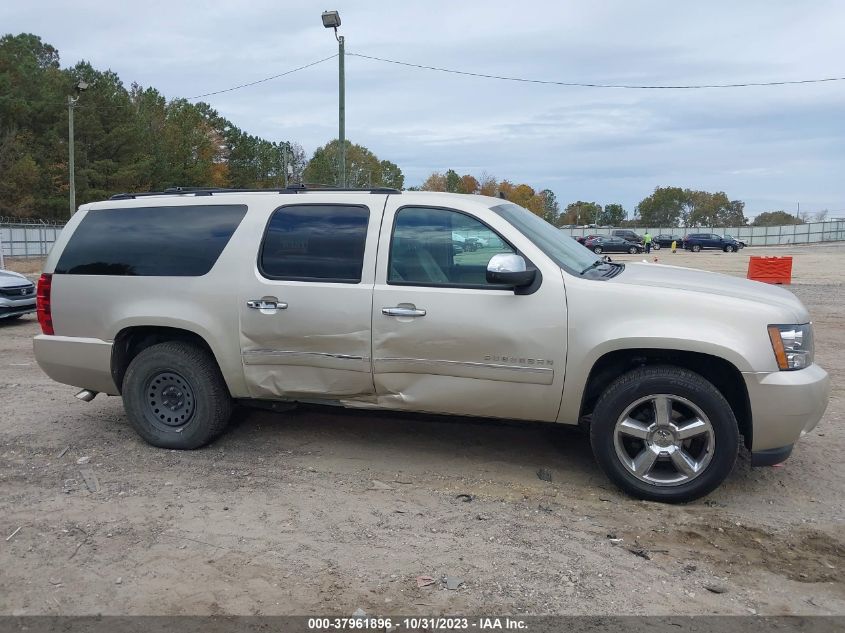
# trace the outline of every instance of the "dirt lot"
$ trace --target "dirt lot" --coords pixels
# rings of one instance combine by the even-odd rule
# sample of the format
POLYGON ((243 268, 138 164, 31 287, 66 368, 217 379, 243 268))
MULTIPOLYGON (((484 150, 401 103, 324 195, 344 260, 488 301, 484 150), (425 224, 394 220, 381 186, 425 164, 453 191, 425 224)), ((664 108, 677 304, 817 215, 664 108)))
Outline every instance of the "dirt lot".
MULTIPOLYGON (((794 292, 807 304, 816 322, 817 360, 833 375, 834 391, 826 416, 782 467, 751 470, 744 454, 727 483, 706 499, 680 508, 631 500, 612 487, 592 461, 587 440, 576 430, 550 426, 408 417, 302 407, 286 415, 240 410, 227 435, 203 451, 177 452, 147 447, 128 427, 119 399, 99 397, 89 405, 73 399, 74 389, 49 381, 34 363, 30 339, 38 329, 34 317, 0 325, 0 557, 0 614, 350 614, 360 607, 370 614, 504 613, 617 614, 845 614, 845 400, 843 396, 845 326, 842 264, 845 245, 811 248, 753 249, 753 254, 794 254, 794 292), (456 590, 445 589, 444 576, 464 581, 456 590), (437 582, 418 588, 416 578, 425 574, 437 582), (540 467, 552 472, 551 483, 537 478, 540 467)), ((750 248, 741 253, 671 253, 666 249, 654 254, 661 261, 744 275, 750 248)))

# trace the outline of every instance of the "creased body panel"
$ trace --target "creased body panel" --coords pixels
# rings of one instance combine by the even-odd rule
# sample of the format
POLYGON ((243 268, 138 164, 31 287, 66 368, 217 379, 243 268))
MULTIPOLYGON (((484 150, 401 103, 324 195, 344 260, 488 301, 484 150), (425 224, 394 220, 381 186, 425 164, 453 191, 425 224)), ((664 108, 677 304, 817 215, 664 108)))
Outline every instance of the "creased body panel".
POLYGON ((290 398, 304 395, 328 397, 373 394, 370 357, 371 335, 370 331, 371 287, 355 284, 319 284, 289 281, 273 281, 262 279, 256 273, 255 278, 249 282, 239 301, 241 350, 246 380, 252 398, 290 398), (248 299, 270 297, 286 304, 287 308, 269 312, 251 309, 247 305, 248 299))
MULTIPOLYGON (((388 200, 382 227, 373 299, 373 364, 377 403, 382 407, 449 414, 530 420, 553 421, 558 413, 566 366, 567 334, 567 297, 560 268, 549 261, 537 248, 485 205, 470 197, 461 201, 460 212, 483 224, 488 232, 524 255, 537 269, 542 282, 533 292, 520 294, 505 288, 472 286, 451 278, 446 282, 432 283, 419 282, 427 276, 410 267, 405 277, 397 270, 401 283, 388 282, 388 268, 395 239, 397 258, 404 253, 403 239, 411 237, 410 231, 402 236, 394 232, 395 219, 401 216, 404 201, 396 195, 388 200), (415 316, 389 314, 397 306, 418 311, 415 316)), ((494 240, 472 252, 473 262, 485 265, 496 249, 494 240)), ((448 270, 449 257, 434 249, 448 270)), ((424 245, 429 233, 421 232, 415 239, 424 245)))
POLYGON ((552 384, 554 380, 554 370, 549 368, 543 368, 456 361, 431 359, 393 358, 381 358, 375 361, 374 368, 377 373, 385 373, 427 374, 508 382, 548 385, 552 384))
POLYGON ((533 421, 541 419, 542 410, 531 404, 536 401, 542 403, 548 396, 549 385, 515 383, 428 374, 413 374, 392 373, 379 375, 379 394, 373 399, 362 399, 358 402, 344 402, 345 406, 366 407, 370 402, 372 407, 433 413, 450 413, 455 415, 533 421))
POLYGON ((283 350, 257 349, 243 352, 244 365, 275 365, 312 366, 325 369, 338 369, 348 371, 370 372, 370 361, 369 357, 339 354, 283 350))
MULTIPOLYGON (((378 228, 385 196, 371 196, 355 209, 367 209, 368 218, 360 270, 344 270, 349 275, 360 274, 360 280, 337 281, 330 278, 293 279, 286 275, 273 277, 252 258, 238 287, 239 343, 245 378, 251 398, 309 398, 367 397, 374 393, 371 358, 371 319, 374 266, 378 236, 378 228), (280 307, 271 310, 249 308, 254 300, 270 301, 280 307)), ((325 239, 326 233, 339 230, 315 225, 295 239, 281 229, 274 233, 273 241, 264 237, 263 229, 254 234, 255 244, 249 249, 263 257, 276 252, 276 264, 297 257, 300 249, 316 258, 325 257, 325 251, 311 253, 309 243, 325 239)), ((314 202, 314 218, 327 208, 316 194, 307 198, 308 203, 314 202)), ((300 201, 298 208, 306 219, 310 216, 307 203, 300 201)), ((272 214, 274 218, 289 207, 282 205, 272 214)))

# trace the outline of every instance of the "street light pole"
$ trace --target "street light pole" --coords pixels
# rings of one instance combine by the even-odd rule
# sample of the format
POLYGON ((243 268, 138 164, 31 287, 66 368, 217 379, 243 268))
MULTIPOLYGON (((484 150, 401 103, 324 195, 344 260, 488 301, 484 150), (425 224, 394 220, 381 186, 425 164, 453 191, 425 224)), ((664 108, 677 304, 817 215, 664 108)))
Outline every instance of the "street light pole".
POLYGON ((75 173, 75 155, 74 132, 74 107, 79 97, 75 97, 68 95, 68 117, 69 125, 68 129, 69 155, 69 204, 70 218, 74 215, 76 208, 75 173))
POLYGON ((341 24, 341 20, 338 11, 326 11, 322 13, 322 23, 325 28, 332 28, 338 43, 339 75, 339 126, 338 179, 337 185, 340 187, 346 187, 345 140, 345 40, 343 36, 338 36, 337 29, 341 24))
POLYGON ((338 36, 339 54, 339 141, 340 145, 339 158, 339 187, 346 187, 345 142, 345 38, 342 36, 338 36))
POLYGON ((81 92, 88 89, 89 85, 86 81, 81 80, 76 83, 75 87, 76 96, 68 95, 68 114, 69 164, 68 168, 69 172, 69 205, 70 217, 72 217, 76 211, 75 167, 75 146, 74 123, 74 109, 81 92))

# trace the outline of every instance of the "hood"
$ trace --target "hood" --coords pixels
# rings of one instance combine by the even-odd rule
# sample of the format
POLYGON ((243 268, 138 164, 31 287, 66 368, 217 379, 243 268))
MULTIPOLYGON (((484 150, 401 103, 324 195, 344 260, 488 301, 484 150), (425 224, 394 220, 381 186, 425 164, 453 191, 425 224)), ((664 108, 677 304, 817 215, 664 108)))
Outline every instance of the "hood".
POLYGON ((777 286, 735 277, 722 274, 674 266, 648 263, 626 263, 624 272, 608 282, 640 286, 648 286, 694 293, 710 294, 756 302, 785 309, 790 312, 799 323, 809 321, 809 314, 798 298, 790 292, 777 286))
POLYGON ((31 283, 24 275, 8 270, 0 270, 0 287, 18 286, 27 283, 31 283))

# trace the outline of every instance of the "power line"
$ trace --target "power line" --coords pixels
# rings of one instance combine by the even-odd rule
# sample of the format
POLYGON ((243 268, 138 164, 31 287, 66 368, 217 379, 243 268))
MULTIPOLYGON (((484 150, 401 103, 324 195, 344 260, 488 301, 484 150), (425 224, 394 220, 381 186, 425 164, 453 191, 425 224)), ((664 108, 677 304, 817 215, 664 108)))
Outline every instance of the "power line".
POLYGON ((319 64, 325 62, 338 56, 336 53, 332 55, 324 58, 279 74, 278 74, 255 81, 235 86, 225 89, 189 97, 186 100, 192 100, 224 93, 252 86, 285 76, 308 68, 319 64))
MULTIPOLYGON (((338 57, 337 53, 327 57, 293 69, 275 75, 251 82, 220 90, 189 97, 183 99, 188 100, 192 100, 229 92, 267 82, 300 71, 338 57)), ((94 108, 99 110, 111 108, 135 108, 136 104, 106 104, 103 106, 96 106, 90 104, 80 104, 73 106, 78 109, 83 108, 94 108)))
POLYGON ((694 89, 751 87, 756 86, 774 86, 844 81, 845 77, 834 77, 813 79, 758 82, 753 82, 713 84, 670 85, 605 84, 601 83, 571 82, 513 77, 471 72, 426 65, 400 61, 356 53, 346 53, 346 55, 398 65, 415 68, 467 76, 516 82, 577 87, 600 88, 635 89, 694 89))

